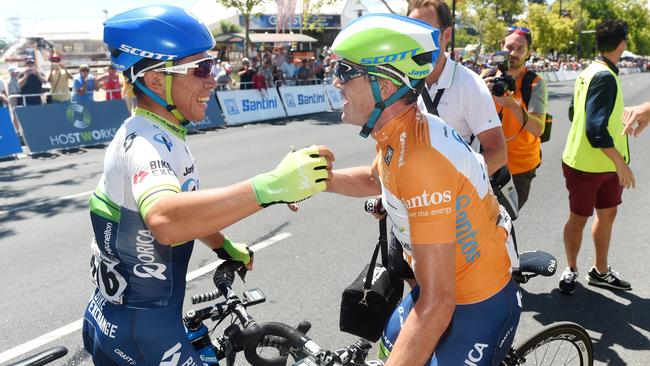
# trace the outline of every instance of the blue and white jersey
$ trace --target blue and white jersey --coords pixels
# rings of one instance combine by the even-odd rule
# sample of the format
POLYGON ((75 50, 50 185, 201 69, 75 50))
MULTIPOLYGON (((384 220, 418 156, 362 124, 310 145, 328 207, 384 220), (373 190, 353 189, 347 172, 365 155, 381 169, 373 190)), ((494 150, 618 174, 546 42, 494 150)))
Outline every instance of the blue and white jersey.
POLYGON ((171 246, 158 243, 143 221, 148 211, 160 198, 183 191, 193 191, 199 188, 198 171, 193 157, 185 142, 185 129, 141 108, 120 127, 106 151, 103 174, 97 187, 90 200, 90 212, 94 232, 92 269, 94 281, 101 293, 109 302, 137 308, 166 307, 172 300, 182 303, 184 292, 187 263, 192 250, 193 242, 179 243, 171 246))

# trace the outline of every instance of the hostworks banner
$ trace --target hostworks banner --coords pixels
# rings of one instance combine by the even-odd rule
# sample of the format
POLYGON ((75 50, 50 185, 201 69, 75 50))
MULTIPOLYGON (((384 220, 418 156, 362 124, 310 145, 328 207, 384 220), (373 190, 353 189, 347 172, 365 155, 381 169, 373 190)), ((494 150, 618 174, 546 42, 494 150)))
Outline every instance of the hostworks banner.
POLYGON ((57 103, 38 106, 26 106, 15 110, 23 128, 25 139, 32 153, 56 149, 63 149, 100 144, 110 142, 123 121, 130 116, 123 100, 113 100, 109 101, 81 104, 57 103))

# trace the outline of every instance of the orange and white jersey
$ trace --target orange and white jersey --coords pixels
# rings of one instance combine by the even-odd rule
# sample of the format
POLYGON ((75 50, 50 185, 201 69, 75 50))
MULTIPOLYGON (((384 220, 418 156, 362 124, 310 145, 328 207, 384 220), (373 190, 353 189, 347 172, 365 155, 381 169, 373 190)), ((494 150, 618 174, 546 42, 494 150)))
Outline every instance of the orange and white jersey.
POLYGON ((461 304, 474 303, 489 298, 505 286, 511 278, 510 273, 511 262, 506 249, 507 231, 497 224, 502 211, 491 189, 483 157, 470 149, 456 131, 436 116, 421 113, 414 107, 391 121, 374 134, 378 144, 378 152, 373 166, 380 178, 382 189, 383 205, 394 225, 393 232, 404 247, 405 258, 413 267, 412 246, 455 243, 456 276, 455 281, 456 303, 461 304))

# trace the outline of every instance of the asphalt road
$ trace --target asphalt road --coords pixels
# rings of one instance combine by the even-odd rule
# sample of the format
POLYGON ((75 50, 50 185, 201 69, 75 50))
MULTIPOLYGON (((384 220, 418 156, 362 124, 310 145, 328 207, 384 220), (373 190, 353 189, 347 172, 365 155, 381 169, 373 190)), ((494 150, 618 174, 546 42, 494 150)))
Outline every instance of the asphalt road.
MULTIPOLYGON (((0 162, 0 365, 10 356, 19 358, 56 345, 65 345, 71 353, 57 365, 89 365, 91 361, 81 347, 79 321, 92 290, 89 275, 89 242, 91 233, 87 205, 88 192, 94 189, 101 171, 104 149, 94 148, 53 157, 0 162), (41 341, 46 334, 48 339, 34 349, 34 340, 41 341)), ((226 229, 227 235, 236 240, 257 243, 283 234, 284 239, 256 253, 255 270, 248 275, 246 286, 262 288, 268 301, 250 310, 259 321, 279 321, 294 324, 305 318, 314 324, 309 334, 324 347, 333 348, 352 343, 355 337, 338 332, 338 317, 340 293, 368 261, 377 236, 377 222, 362 211, 363 200, 323 194, 302 203, 297 214, 282 206, 273 206, 226 229)), ((597 365, 646 365, 650 356, 650 287, 647 264, 650 252, 647 236, 650 220, 647 208, 650 202, 650 131, 639 138, 631 140, 632 166, 638 186, 624 193, 613 235, 610 256, 611 265, 633 284, 633 292, 620 293, 586 286, 584 276, 593 262, 593 245, 587 228, 579 260, 581 285, 574 296, 561 295, 557 290, 558 277, 534 279, 523 287, 524 310, 517 334, 519 340, 538 331, 542 326, 565 320, 577 322, 587 329, 593 340, 597 365)), ((203 188, 227 185, 273 168, 290 148, 314 144, 327 144, 336 154, 335 168, 371 163, 374 153, 374 142, 359 138, 357 128, 339 123, 339 113, 326 113, 280 123, 264 123, 213 131, 189 136, 189 143, 197 160, 203 188)), ((561 155, 569 125, 566 112, 573 88, 571 81, 549 86, 549 110, 555 117, 552 140, 543 145, 543 162, 534 181, 529 200, 516 223, 520 250, 540 249, 555 254, 562 269, 565 263, 561 230, 568 215, 568 200, 560 165, 561 155)), ((626 105, 637 104, 648 99, 650 73, 622 77, 626 105)), ((189 268, 195 270, 215 261, 214 253, 197 243, 189 268)), ((188 295, 212 290, 210 274, 188 282, 188 295)))

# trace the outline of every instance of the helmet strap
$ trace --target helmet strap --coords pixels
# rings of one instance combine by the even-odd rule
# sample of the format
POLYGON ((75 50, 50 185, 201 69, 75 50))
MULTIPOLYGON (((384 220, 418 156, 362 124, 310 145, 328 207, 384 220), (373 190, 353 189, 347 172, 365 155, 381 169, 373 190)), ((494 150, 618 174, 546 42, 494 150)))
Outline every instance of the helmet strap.
MULTIPOLYGON (((417 80, 411 81, 411 85, 402 85, 395 93, 385 100, 382 99, 377 76, 369 74, 369 77, 375 103, 375 107, 371 113, 370 117, 364 125, 359 134, 366 139, 372 131, 378 119, 385 108, 391 105, 401 98, 407 93, 413 91, 413 87, 417 84, 417 80)), ((375 72, 376 69, 373 65, 367 68, 369 72, 375 72)))
MULTIPOLYGON (((183 125, 187 125, 189 122, 180 112, 174 104, 173 101, 171 89, 172 87, 172 74, 165 74, 165 89, 166 99, 163 99, 147 87, 138 79, 135 80, 134 84, 155 102, 164 107, 168 111, 183 125)), ((170 67, 173 65, 173 61, 167 61, 165 65, 166 67, 170 67)))

